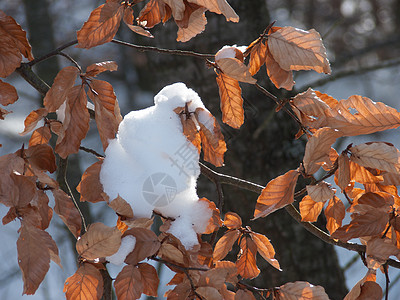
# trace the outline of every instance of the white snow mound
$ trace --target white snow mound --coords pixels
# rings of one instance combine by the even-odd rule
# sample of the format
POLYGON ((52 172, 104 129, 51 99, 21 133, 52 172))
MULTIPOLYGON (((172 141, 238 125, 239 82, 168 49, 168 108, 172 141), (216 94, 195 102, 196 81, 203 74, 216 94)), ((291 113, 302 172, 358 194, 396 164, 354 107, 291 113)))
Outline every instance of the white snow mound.
POLYGON ((198 152, 192 143, 188 141, 184 135, 179 115, 174 112, 175 107, 184 107, 188 102, 189 111, 193 112, 198 107, 205 108, 197 93, 182 83, 175 83, 164 88, 155 96, 154 101, 155 105, 145 109, 131 112, 125 116, 119 127, 117 138, 110 141, 109 145, 105 152, 106 157, 103 162, 100 174, 100 180, 107 195, 113 200, 119 195, 131 205, 135 217, 150 217, 154 209, 167 217, 176 218, 169 231, 182 241, 183 245, 188 249, 198 244, 196 233, 204 232, 212 212, 205 203, 200 202, 196 190, 196 182, 200 173, 198 152))

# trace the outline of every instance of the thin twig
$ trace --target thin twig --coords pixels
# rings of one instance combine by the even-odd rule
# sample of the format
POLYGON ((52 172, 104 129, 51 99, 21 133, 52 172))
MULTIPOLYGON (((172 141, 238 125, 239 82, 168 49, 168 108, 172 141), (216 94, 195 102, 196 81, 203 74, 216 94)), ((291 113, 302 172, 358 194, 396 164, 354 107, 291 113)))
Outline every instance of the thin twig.
POLYGON ((48 53, 42 56, 27 63, 27 65, 31 67, 32 66, 38 63, 54 56, 59 55, 61 51, 75 44, 79 41, 75 40, 74 40, 63 45, 48 53))
POLYGON ((99 153, 92 149, 81 146, 80 145, 79 149, 88 153, 95 155, 96 157, 100 157, 104 158, 104 155, 99 154, 99 153))
POLYGON ((80 66, 72 57, 65 53, 60 51, 58 54, 65 57, 70 61, 78 68, 81 73, 82 73, 82 70, 80 66))
POLYGON ((389 265, 385 264, 383 266, 386 282, 385 291, 385 300, 388 300, 389 289, 389 285, 390 281, 388 271, 388 266, 389 265))

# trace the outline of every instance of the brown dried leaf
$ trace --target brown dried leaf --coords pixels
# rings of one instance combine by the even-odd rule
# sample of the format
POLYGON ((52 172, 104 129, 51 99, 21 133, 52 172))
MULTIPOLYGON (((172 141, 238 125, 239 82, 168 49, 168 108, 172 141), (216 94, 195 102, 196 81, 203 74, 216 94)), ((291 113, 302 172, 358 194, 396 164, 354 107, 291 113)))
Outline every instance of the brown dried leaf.
POLYGON ((354 162, 364 167, 382 170, 391 173, 396 173, 400 172, 400 154, 399 150, 391 144, 383 142, 368 142, 349 148, 349 151, 351 151, 350 159, 354 162))
POLYGON ((221 101, 222 121, 232 127, 237 129, 241 127, 244 122, 244 117, 243 100, 241 94, 241 89, 238 81, 228 76, 223 73, 219 73, 216 78, 217 83, 219 88, 219 93, 221 101))
POLYGON ((162 21, 164 24, 170 17, 171 13, 171 9, 167 6, 163 0, 150 0, 146 5, 141 11, 138 18, 138 23, 148 28, 152 28, 153 27, 162 21))
MULTIPOLYGON (((39 216, 40 219, 39 224, 35 224, 35 226, 39 226, 40 229, 44 230, 48 228, 53 215, 53 210, 49 207, 48 202, 49 204, 49 199, 45 192, 42 190, 38 190, 40 191, 37 191, 38 196, 33 203, 32 202, 33 207, 37 208, 39 216)), ((57 252, 58 254, 58 249, 57 252)))
POLYGON ((384 180, 382 176, 375 176, 369 171, 363 167, 351 161, 349 161, 350 173, 351 180, 362 184, 366 184, 377 183, 384 180))
POLYGON ((242 222, 241 217, 237 214, 233 212, 227 212, 224 217, 224 219, 223 224, 229 229, 238 229, 242 227, 242 222))
POLYGON ((87 201, 88 202, 94 203, 102 201, 108 201, 108 198, 103 191, 103 187, 100 181, 100 173, 103 160, 102 159, 88 167, 84 173, 83 173, 81 181, 77 187, 77 191, 81 194, 80 199, 81 202, 87 201))
POLYGON ((126 265, 121 271, 118 275, 114 283, 115 290, 118 300, 132 300, 140 298, 144 288, 144 286, 141 273, 137 267, 130 265, 126 265))
POLYGON ((40 144, 27 148, 24 153, 25 157, 32 166, 40 170, 45 170, 53 173, 57 168, 56 163, 56 159, 52 147, 47 144, 40 144))
POLYGON ((238 281, 237 274, 237 269, 236 264, 230 261, 216 261, 215 264, 215 268, 221 268, 227 271, 228 273, 225 280, 235 285, 238 281))
POLYGON ((361 289, 360 294, 357 298, 357 300, 379 300, 383 298, 383 293, 382 289, 378 283, 370 281, 366 281, 365 283, 361 285, 361 289))
POLYGON ((117 214, 126 218, 133 218, 134 216, 132 208, 129 203, 126 202, 123 198, 118 195, 118 197, 113 200, 108 204, 117 214))
POLYGON ((103 293, 103 279, 101 274, 99 270, 94 265, 87 263, 83 263, 78 269, 75 274, 69 277, 65 282, 63 291, 66 295, 67 300, 83 299, 92 300, 100 300, 103 293))
POLYGON ((127 219, 123 221, 129 228, 133 228, 135 227, 148 229, 150 230, 153 224, 154 218, 154 217, 152 218, 143 218, 131 219, 127 219))
MULTIPOLYGON (((12 182, 9 188, 11 191, 11 196, 6 203, 2 202, 8 206, 15 206, 21 208, 33 202, 37 196, 37 191, 35 181, 30 177, 22 175, 18 175, 13 172, 10 176, 12 182)), ((2 189, 2 194, 7 194, 7 192, 2 189)))
POLYGON ((379 237, 376 237, 366 241, 366 259, 367 265, 369 269, 374 269, 374 270, 378 269, 388 260, 390 256, 397 256, 400 254, 400 250, 393 243, 391 239, 387 238, 384 239, 379 237))
POLYGON ((227 57, 229 58, 224 58, 216 60, 216 63, 225 75, 242 82, 251 83, 249 84, 254 84, 258 81, 252 77, 249 71, 249 68, 242 62, 239 59, 235 58, 227 57))
POLYGON ((250 235, 257 247, 257 250, 262 257, 275 268, 281 271, 279 263, 275 258, 275 251, 272 244, 271 243, 267 237, 261 234, 255 233, 254 232, 250 233, 250 235))
POLYGON ((234 300, 256 300, 256 299, 253 294, 253 293, 248 290, 243 290, 241 289, 237 291, 235 295, 234 300))
POLYGON ((328 206, 325 209, 325 215, 327 220, 327 224, 326 227, 330 233, 331 234, 337 230, 338 228, 342 226, 342 222, 345 216, 345 207, 343 203, 338 197, 334 196, 333 198, 329 200, 328 206))
POLYGON ((223 300, 222 296, 216 288, 209 286, 201 286, 196 289, 196 293, 200 295, 203 299, 216 300, 223 300))
POLYGON ((315 286, 307 282, 301 281, 294 282, 290 282, 283 285, 279 287, 277 291, 277 295, 276 299, 279 300, 289 299, 314 300, 329 300, 328 296, 325 292, 324 288, 320 286, 315 286))
POLYGON ((400 186, 400 174, 398 173, 388 173, 386 172, 382 174, 382 176, 384 180, 383 185, 387 185, 400 186))
POLYGON ((0 42, 0 77, 7 77, 15 71, 15 69, 19 67, 21 62, 21 55, 19 51, 16 47, 12 38, 0 27, 0 33, 1 37, 0 42))
POLYGON ((304 222, 316 222, 321 212, 324 205, 324 202, 317 202, 312 199, 309 195, 306 195, 301 201, 299 205, 300 211, 302 218, 301 220, 304 222))
POLYGON ((330 161, 329 157, 330 151, 332 145, 342 134, 336 130, 330 128, 324 127, 316 131, 309 139, 306 145, 305 153, 303 161, 304 166, 306 173, 311 175, 318 171, 321 165, 330 161))
POLYGON ((331 71, 325 48, 318 32, 313 29, 306 31, 291 27, 282 27, 268 36, 268 48, 275 60, 277 61, 281 68, 287 71, 294 70, 314 70, 319 73, 331 74, 331 71))
POLYGON ((286 173, 270 181, 267 185, 263 190, 260 196, 258 197, 254 214, 254 219, 264 217, 277 210, 293 202, 294 200, 294 192, 297 181, 299 174, 298 170, 291 170, 286 173))
POLYGON ((226 18, 227 21, 237 22, 239 21, 239 17, 228 3, 226 0, 188 0, 189 2, 197 4, 206 8, 210 11, 219 14, 223 14, 226 18))
POLYGON ((20 235, 17 241, 18 263, 21 269, 24 282, 24 289, 23 294, 27 294, 29 295, 34 294, 37 289, 44 278, 49 269, 51 255, 50 254, 50 250, 51 248, 53 253, 55 249, 58 257, 58 251, 54 241, 48 233, 35 227, 23 223, 20 230, 20 235))
POLYGON ((220 212, 213 201, 211 201, 206 198, 200 198, 199 201, 204 201, 208 204, 208 208, 212 211, 212 215, 204 232, 201 233, 205 234, 209 234, 212 233, 216 230, 220 228, 222 225, 222 221, 220 218, 220 212))
POLYGON ((88 94, 90 98, 94 103, 95 107, 95 118, 101 141, 103 146, 103 151, 107 148, 109 139, 114 139, 116 134, 118 130, 118 127, 122 119, 119 106, 113 88, 111 84, 105 81, 97 80, 93 80, 91 84, 92 89, 98 94, 96 95, 90 91, 88 94))
POLYGON ((86 68, 86 71, 85 76, 92 77, 94 77, 103 72, 108 71, 116 71, 118 68, 118 66, 116 62, 114 61, 103 61, 105 62, 96 63, 92 64, 86 68))
POLYGON ((82 224, 81 217, 71 198, 63 191, 60 189, 53 189, 52 191, 55 201, 55 205, 54 210, 75 237, 78 238, 80 235, 82 224))
POLYGON ((51 137, 51 134, 49 126, 45 126, 47 125, 37 128, 39 129, 34 130, 29 141, 29 147, 42 144, 48 144, 49 141, 51 137))
POLYGON ((48 112, 55 112, 67 98, 68 94, 69 94, 70 90, 73 86, 80 71, 74 66, 67 66, 58 72, 58 73, 54 80, 53 84, 50 89, 46 94, 43 100, 43 105, 47 108, 48 112))
POLYGON ((121 234, 119 230, 115 227, 109 227, 101 223, 93 223, 88 227, 86 233, 76 242, 76 247, 78 254, 84 258, 91 260, 98 258, 110 256, 118 251, 121 244, 121 234))
POLYGON ((88 19, 77 33, 78 43, 77 47, 82 48, 88 49, 111 41, 117 32, 119 28, 121 19, 122 19, 124 11, 124 6, 119 3, 113 2, 108 2, 102 5, 101 5, 92 11, 88 19))
POLYGON ((330 187, 325 181, 322 181, 315 185, 307 185, 306 187, 308 195, 310 196, 312 200, 316 202, 320 202, 324 203, 328 200, 332 199, 335 194, 335 190, 330 187))
POLYGON ((128 254, 125 260, 126 264, 135 265, 144 259, 153 255, 160 249, 160 243, 157 237, 154 232, 148 229, 142 228, 133 228, 128 230, 124 233, 122 237, 129 235, 133 235, 136 239, 135 247, 132 252, 128 254))
POLYGON ((281 68, 280 66, 275 60, 269 51, 268 50, 266 57, 265 63, 268 76, 273 83, 277 88, 283 88, 287 90, 292 90, 293 87, 295 83, 293 79, 293 71, 287 71, 281 68))
MULTIPOLYGON (((11 16, 7 16, 4 12, 0 10, 0 28, 6 32, 7 36, 11 38, 13 46, 17 48, 21 54, 25 57, 30 61, 34 59, 32 53, 30 44, 26 37, 26 33, 21 27, 11 16)), ((2 38, 3 40, 3 35, 2 38)))
POLYGON ((22 136, 26 134, 35 128, 38 122, 44 117, 48 114, 48 112, 46 108, 39 108, 39 109, 32 111, 26 118, 24 122, 25 127, 23 132, 20 133, 21 137, 22 136))
POLYGON ((260 271, 257 266, 256 263, 257 246, 253 240, 248 236, 241 238, 240 247, 240 257, 236 262, 236 266, 238 270, 238 274, 240 274, 243 278, 250 279, 257 277, 259 275, 260 271))
MULTIPOLYGON (((376 272, 375 270, 371 270, 369 269, 366 275, 358 282, 356 284, 351 290, 345 297, 344 300, 353 300, 357 299, 358 300, 361 293, 362 286, 367 283, 368 283, 368 285, 376 283, 376 272)), ((382 299, 382 295, 379 299, 377 298, 373 298, 371 299, 378 300, 382 299)), ((370 298, 360 298, 366 300, 370 298)))
POLYGON ((0 81, 0 104, 4 106, 6 106, 15 102, 18 100, 18 95, 16 90, 15 87, 8 83, 4 82, 1 79, 0 81))
POLYGON ((231 250, 234 244, 239 237, 241 235, 239 230, 232 230, 234 231, 229 231, 224 234, 218 241, 215 246, 213 254, 213 257, 214 261, 218 261, 223 259, 231 250))
POLYGON ((259 70, 264 63, 265 63, 268 49, 267 47, 261 39, 260 41, 253 46, 250 53, 249 71, 251 75, 255 75, 259 70))
POLYGON ((8 111, 3 108, 0 107, 0 120, 4 120, 4 116, 10 113, 12 113, 12 111, 8 111))
POLYGON ((343 153, 342 152, 338 158, 338 169, 335 175, 337 179, 338 185, 342 190, 344 190, 349 186, 351 178, 350 175, 350 168, 349 159, 347 155, 343 153))
POLYGON ((137 265, 139 270, 140 271, 143 284, 143 293, 149 296, 157 297, 157 292, 159 284, 159 280, 156 269, 152 266, 146 263, 141 263, 137 265))
POLYGON ((195 36, 204 31, 207 20, 205 14, 206 8, 202 7, 195 4, 191 4, 187 2, 183 2, 185 3, 185 9, 183 18, 179 20, 175 18, 175 22, 178 26, 177 41, 184 42, 188 41, 195 36))

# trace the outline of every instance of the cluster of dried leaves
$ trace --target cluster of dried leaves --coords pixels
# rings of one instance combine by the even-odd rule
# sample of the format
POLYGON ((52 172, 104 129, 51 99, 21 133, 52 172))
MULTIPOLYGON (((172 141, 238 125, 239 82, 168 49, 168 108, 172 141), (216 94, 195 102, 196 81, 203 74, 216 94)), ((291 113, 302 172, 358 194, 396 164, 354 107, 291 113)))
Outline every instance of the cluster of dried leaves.
MULTIPOLYGON (((256 278, 260 273, 256 261, 257 253, 279 271, 280 264, 275 258, 275 250, 267 237, 243 226, 240 216, 232 212, 225 213, 222 221, 220 211, 213 202, 203 198, 213 212, 204 235, 225 231, 214 244, 198 234, 199 245, 188 251, 175 236, 167 233, 171 220, 164 219, 158 237, 151 229, 153 219, 136 218, 129 204, 121 196, 110 201, 103 191, 99 178, 101 159, 86 170, 77 189, 81 195, 80 201, 96 202, 105 201, 119 216, 115 228, 99 223, 91 224, 86 231, 75 203, 48 174, 56 171, 55 153, 64 159, 77 152, 89 129, 90 112, 87 98, 94 104, 94 115, 104 150, 115 135, 122 118, 113 88, 110 83, 94 78, 102 72, 118 70, 116 63, 108 61, 90 65, 84 73, 77 64, 63 68, 57 75, 43 102, 44 107, 33 111, 26 118, 23 136, 33 130, 28 147, 0 157, 0 202, 10 208, 3 220, 3 225, 19 218, 21 225, 17 244, 18 260, 23 276, 25 294, 34 294, 48 271, 50 260, 60 264, 57 246, 46 230, 55 211, 77 239, 76 247, 80 263, 76 273, 66 280, 64 288, 67 299, 100 299, 104 289, 102 272, 106 271, 104 258, 117 252, 125 236, 135 237, 135 248, 126 256, 125 265, 113 283, 118 299, 138 299, 142 294, 157 296, 159 278, 154 267, 142 261, 152 259, 167 265, 176 274, 168 284, 176 286, 165 294, 168 299, 255 299, 253 292, 263 297, 271 296, 275 299, 329 299, 323 288, 300 281, 266 289, 254 289, 242 280, 256 278), (232 261, 224 260, 228 253, 238 250, 237 258, 232 261), (54 208, 49 207, 48 189, 56 201, 54 208), (53 133, 58 136, 54 149, 48 144, 53 133), (50 118, 57 111, 58 119, 50 118), (35 129, 42 119, 43 125, 35 129)), ((300 166, 270 181, 257 199, 253 219, 265 217, 277 210, 293 203, 296 196, 305 195, 299 203, 302 222, 315 222, 323 209, 327 220, 326 228, 332 238, 345 242, 358 237, 366 247, 365 260, 368 272, 349 293, 345 299, 380 298, 383 290, 376 282, 376 270, 387 272, 386 263, 391 255, 400 258, 400 233, 399 198, 396 186, 400 185, 400 154, 393 145, 382 142, 351 144, 339 154, 332 146, 339 137, 372 133, 400 127, 400 113, 382 103, 358 95, 339 101, 323 93, 311 89, 290 99, 291 108, 302 125, 297 137, 305 134, 307 141, 304 158, 300 166), (349 204, 347 211, 332 185, 312 177, 321 167, 327 172, 325 178, 331 176, 349 204), (299 175, 311 180, 305 189, 295 192, 299 175), (347 212, 352 220, 346 225, 341 224, 347 212)), ((330 67, 319 33, 314 30, 306 31, 291 27, 275 27, 271 25, 243 52, 234 47, 220 50, 215 56, 215 62, 207 62, 214 68, 219 89, 223 122, 237 129, 244 123, 243 101, 239 82, 256 84, 254 77, 264 63, 269 77, 276 87, 291 90, 294 84, 292 71, 314 70, 320 73, 330 73, 330 67), (245 64, 245 57, 250 57, 249 64, 245 64)), ((228 21, 238 22, 238 16, 225 0, 149 0, 135 19, 133 7, 141 1, 109 1, 92 11, 88 20, 78 32, 78 47, 90 48, 112 41, 122 19, 135 33, 151 36, 147 29, 167 20, 172 16, 178 26, 178 41, 187 41, 202 31, 206 23, 205 11, 223 14, 228 21)), ((183 132, 203 155, 204 159, 218 167, 223 165, 226 145, 218 123, 212 115, 202 109, 191 112, 187 106, 174 109, 181 119, 183 132)), ((22 63, 22 56, 33 60, 26 34, 13 18, 0 11, 0 77, 7 77, 22 63)), ((5 106, 19 99, 15 87, 0 80, 0 104, 5 106)), ((1 107, 0 118, 9 113, 1 107)))

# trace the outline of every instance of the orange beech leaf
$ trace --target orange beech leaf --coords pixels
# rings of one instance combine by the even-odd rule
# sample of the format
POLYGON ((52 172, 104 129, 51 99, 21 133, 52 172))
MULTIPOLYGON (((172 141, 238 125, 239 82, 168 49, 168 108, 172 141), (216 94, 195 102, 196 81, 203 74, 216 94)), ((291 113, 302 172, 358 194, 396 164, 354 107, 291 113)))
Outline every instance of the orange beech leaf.
POLYGON ((48 112, 55 112, 67 98, 68 93, 73 86, 80 71, 74 66, 67 66, 58 72, 58 73, 54 80, 53 84, 49 90, 46 94, 43 100, 43 105, 47 108, 48 112))
POLYGON ((237 58, 228 57, 226 58, 222 58, 215 61, 217 65, 222 71, 225 75, 242 82, 251 83, 249 84, 254 84, 258 81, 252 77, 247 66, 237 58))
POLYGON ((122 121, 120 110, 112 85, 106 81, 94 80, 91 83, 91 87, 97 94, 96 96, 91 90, 88 94, 90 98, 94 103, 95 107, 95 118, 101 141, 103 146, 103 151, 107 148, 109 139, 114 139, 120 122, 122 121))
POLYGON ((122 237, 129 235, 135 236, 136 240, 135 247, 133 251, 129 254, 127 256, 125 260, 126 264, 135 265, 144 259, 153 255, 160 249, 160 243, 157 237, 154 232, 148 229, 142 228, 136 227, 138 228, 132 228, 128 230, 124 233, 122 237))
POLYGON ((14 46, 18 49, 20 53, 30 61, 34 59, 32 53, 30 44, 26 37, 26 33, 16 21, 12 17, 7 15, 2 11, 0 9, 0 28, 4 30, 7 34, 7 36, 11 38, 13 42, 13 46, 14 46))
POLYGON ((194 116, 190 112, 186 111, 188 109, 184 107, 178 107, 174 109, 174 112, 179 115, 181 122, 183 130, 183 132, 187 139, 197 148, 199 153, 200 153, 201 149, 201 140, 199 131, 197 125, 197 121, 194 116), (187 115, 188 113, 190 116, 189 118, 187 115))
POLYGON ((110 201, 108 205, 119 215, 128 218, 133 218, 134 216, 132 208, 129 203, 126 202, 123 198, 118 195, 117 198, 116 198, 111 201, 110 201))
POLYGON ((225 282, 225 280, 228 275, 228 270, 226 270, 222 268, 214 268, 207 271, 201 273, 198 283, 199 286, 209 286, 213 287, 218 290, 221 289, 225 282))
POLYGON ((228 3, 226 0, 188 0, 188 2, 194 3, 204 7, 208 9, 210 11, 219 14, 223 14, 226 18, 227 21, 237 22, 239 21, 239 17, 228 3))
POLYGON ((103 293, 103 279, 101 274, 99 270, 93 265, 88 263, 84 263, 80 265, 76 273, 69 277, 65 282, 63 291, 65 294, 67 300, 83 299, 98 300, 100 299, 103 293))
POLYGON ((48 144, 49 141, 51 137, 51 134, 49 126, 45 126, 47 125, 37 128, 39 129, 34 130, 29 141, 29 147, 42 144, 48 144))
POLYGON ((306 195, 301 201, 299 205, 300 211, 302 218, 301 220, 304 222, 316 222, 321 212, 324 205, 324 202, 317 202, 312 199, 309 195, 306 195))
POLYGON ((323 44, 319 33, 313 29, 306 31, 291 27, 283 27, 268 36, 268 41, 267 41, 269 50, 282 69, 287 71, 294 70, 314 70, 319 73, 331 74, 331 71, 325 48, 323 44))
POLYGON ((152 218, 143 218, 131 219, 127 219, 123 221, 129 228, 133 228, 135 227, 148 229, 150 230, 152 226, 154 221, 154 217, 152 218))
POLYGON ((280 268, 279 262, 275 259, 275 251, 272 244, 271 243, 267 237, 261 234, 251 232, 250 235, 255 244, 256 244, 258 253, 269 263, 274 267, 279 270, 282 271, 280 268))
POLYGON ((133 10, 132 7, 126 7, 124 11, 124 15, 123 20, 126 25, 127 25, 129 29, 136 33, 147 37, 154 38, 154 36, 148 31, 141 26, 139 26, 133 25, 134 18, 133 14, 133 10))
POLYGON ((125 231, 129 229, 128 225, 127 225, 122 221, 120 216, 118 216, 117 222, 116 226, 121 233, 121 234, 125 233, 125 231))
POLYGON ((54 241, 48 233, 33 226, 23 223, 20 229, 20 235, 17 241, 18 263, 21 269, 24 283, 24 289, 23 294, 27 294, 29 295, 34 294, 48 271, 51 257, 51 252, 58 257, 58 250, 54 241))
MULTIPOLYGON (((16 153, 13 153, 1 156, 0 157, 0 202, 9 207, 12 207, 17 205, 19 201, 15 198, 20 195, 18 191, 13 191, 19 187, 14 180, 13 176, 19 176, 14 173, 16 172, 22 174, 25 168, 25 162, 21 155, 16 153)), ((32 194, 27 193, 28 196, 33 196, 37 187, 33 187, 29 192, 32 194)), ((29 198, 25 205, 29 203, 33 199, 29 198)), ((28 185, 31 185, 32 181, 31 183, 28 179, 28 185)), ((24 185, 21 186, 25 187, 24 185)))
POLYGON ((204 160, 208 161, 218 167, 223 165, 223 156, 227 149, 225 143, 224 138, 221 132, 220 127, 213 115, 201 108, 196 108, 195 115, 197 120, 200 126, 200 134, 203 152, 204 154, 204 160))
POLYGON ((0 104, 4 106, 6 106, 15 102, 18 100, 18 95, 16 90, 15 87, 10 84, 7 83, 0 80, 0 104))
MULTIPOLYGON (((376 284, 376 270, 367 269, 369 270, 368 271, 366 275, 359 281, 356 284, 349 292, 345 297, 344 300, 369 299, 378 300, 382 299, 382 289, 380 289, 381 296, 378 299, 377 297, 369 298, 367 294, 365 294, 365 288, 364 291, 364 297, 359 298, 360 295, 361 297, 362 286, 366 284, 367 284, 367 290, 368 290, 375 285, 375 288, 372 289, 376 290, 375 289, 379 290, 380 286, 376 284)), ((374 291, 371 295, 371 296, 376 293, 374 291)))
POLYGON ((244 117, 243 100, 241 94, 241 89, 238 81, 222 73, 219 73, 216 78, 217 83, 219 88, 219 93, 221 101, 222 121, 230 126, 234 128, 240 128, 244 121, 244 117))
POLYGON ((278 88, 283 88, 287 90, 292 90, 293 87, 295 83, 293 79, 293 72, 282 69, 278 63, 275 60, 272 55, 268 51, 266 55, 265 63, 268 76, 274 85, 278 88))
POLYGON ((224 219, 223 224, 229 229, 238 229, 242 227, 242 222, 241 217, 237 214, 233 212, 227 212, 224 217, 224 219))
MULTIPOLYGON (((15 206, 21 208, 27 205, 33 201, 37 196, 37 191, 35 181, 30 177, 22 175, 18 175, 13 172, 10 176, 12 180, 12 185, 8 188, 11 189, 11 196, 8 203, 3 203, 7 206, 15 206)), ((3 195, 8 192, 2 190, 3 195)))
POLYGON ((343 203, 338 197, 334 196, 333 198, 329 200, 327 207, 325 209, 325 214, 327 221, 326 227, 328 230, 330 234, 331 234, 337 230, 338 228, 342 226, 342 222, 345 216, 345 207, 343 203))
POLYGON ((325 93, 323 93, 319 91, 315 90, 314 92, 318 97, 320 99, 327 104, 330 108, 334 108, 339 102, 339 101, 325 93))
POLYGON ((223 300, 222 296, 216 288, 209 286, 202 286, 197 288, 196 289, 196 293, 200 295, 203 298, 201 299, 219 300, 223 300))
POLYGON ((360 294, 357 299, 361 300, 365 299, 366 300, 379 300, 383 298, 383 293, 382 289, 378 283, 370 281, 366 281, 365 283, 361 285, 361 289, 360 294))
POLYGON ((133 25, 134 20, 134 12, 131 6, 126 6, 124 10, 123 20, 126 25, 133 25))
POLYGON ((181 266, 188 266, 188 260, 184 255, 180 249, 173 245, 168 243, 162 243, 158 255, 164 259, 165 260, 181 266))
POLYGON ((115 291, 118 300, 132 300, 140 298, 144 288, 144 286, 141 273, 137 267, 130 265, 126 265, 121 271, 116 278, 114 283, 115 291))
POLYGON ((39 109, 32 111, 26 118, 24 122, 25 127, 23 132, 20 133, 21 137, 22 136, 26 134, 35 128, 37 124, 42 118, 48 114, 48 112, 46 108, 39 108, 39 109))
POLYGON ((295 282, 290 282, 283 285, 279 287, 279 289, 274 292, 275 299, 279 300, 290 299, 302 299, 306 300, 310 299, 317 300, 329 300, 329 298, 325 291, 323 287, 319 286, 315 286, 307 282, 303 281, 297 281, 295 282))
POLYGON ((189 296, 192 290, 190 283, 188 280, 185 281, 179 284, 172 290, 168 290, 164 295, 165 298, 166 296, 168 300, 176 300, 187 299, 189 296))
POLYGON ((215 268, 220 268, 225 270, 228 272, 225 280, 235 285, 238 281, 237 274, 237 269, 236 264, 230 261, 216 261, 215 264, 215 268))
POLYGON ((105 62, 96 63, 92 64, 86 68, 86 71, 85 76, 94 77, 103 72, 108 71, 116 71, 118 68, 118 66, 116 62, 114 61, 103 61, 105 62))
POLYGON ((255 75, 259 70, 264 63, 265 63, 268 49, 267 47, 261 39, 260 41, 255 44, 251 49, 250 54, 249 71, 251 75, 255 75))
POLYGON ((361 237, 378 235, 382 233, 385 229, 389 221, 389 214, 373 207, 371 207, 367 212, 361 215, 355 215, 350 223, 339 228, 331 235, 334 239, 339 239, 346 242, 351 239, 361 237))
POLYGON ((140 35, 145 36, 150 38, 154 38, 154 36, 147 30, 140 26, 127 24, 128 28, 132 31, 140 35))
POLYGON ((324 203, 328 200, 332 199, 335 194, 335 190, 330 187, 325 181, 322 181, 315 185, 307 185, 306 187, 308 195, 310 196, 312 200, 316 202, 320 202, 324 203))
POLYGON ((121 244, 121 234, 119 230, 115 227, 109 227, 101 223, 93 223, 88 227, 86 233, 76 242, 76 247, 78 254, 84 258, 91 260, 98 258, 110 256, 116 252, 117 252, 121 244))
POLYGON ((368 142, 351 147, 349 150, 351 153, 350 159, 354 162, 364 167, 377 169, 385 171, 392 173, 398 173, 400 170, 400 153, 398 149, 391 144, 383 142, 368 142))
POLYGON ((287 205, 292 203, 294 200, 294 192, 298 177, 300 173, 296 170, 291 170, 286 173, 270 181, 267 185, 263 190, 260 196, 258 197, 254 214, 254 219, 264 217, 277 210, 287 205))
POLYGON ((213 259, 216 261, 220 260, 226 257, 226 256, 231 250, 234 244, 237 240, 241 234, 239 230, 234 230, 232 231, 227 231, 218 241, 215 246, 213 254, 213 259))
POLYGON ((171 10, 173 18, 176 20, 182 20, 184 17, 185 5, 183 0, 161 0, 165 3, 166 3, 171 10))
POLYGON ((188 41, 195 36, 204 31, 207 21, 205 14, 206 8, 202 7, 195 4, 190 4, 187 2, 185 2, 185 9, 183 18, 178 20, 175 17, 175 22, 178 26, 177 41, 184 42, 188 41))
POLYGON ((94 203, 102 201, 108 201, 108 198, 103 191, 103 187, 100 181, 100 176, 101 166, 103 161, 102 159, 88 167, 83 174, 80 182, 78 186, 77 185, 77 190, 80 194, 80 201, 82 202, 86 201, 94 203))
POLYGON ((124 10, 124 5, 120 5, 120 3, 112 2, 108 2, 102 5, 101 5, 92 11, 88 19, 77 33, 78 44, 77 47, 82 48, 88 49, 111 41, 117 32, 119 28, 121 19, 122 19, 124 10))
POLYGON ((0 27, 0 33, 1 37, 0 44, 0 77, 7 77, 14 72, 16 68, 20 66, 22 58, 20 53, 14 42, 13 38, 8 35, 6 31, 0 27))
POLYGON ((390 212, 393 208, 394 200, 394 196, 385 192, 380 192, 376 191, 372 192, 361 193, 355 197, 351 206, 346 210, 351 213, 363 214, 368 213, 373 208, 379 209, 379 211, 386 213, 390 212))
POLYGON ((242 276, 243 278, 247 279, 251 279, 256 277, 259 275, 260 271, 257 266, 256 263, 257 246, 253 240, 248 236, 241 238, 240 247, 240 257, 236 262, 236 266, 238 270, 238 274, 242 276))
POLYGON ((329 157, 331 147, 333 143, 335 143, 336 139, 340 137, 341 133, 336 130, 330 128, 324 127, 316 131, 309 139, 306 145, 305 154, 303 160, 304 167, 307 174, 313 174, 318 171, 321 165, 330 160, 329 157))
POLYGON ((54 197, 55 203, 54 210, 71 232, 77 239, 80 235, 82 226, 82 222, 81 217, 71 198, 63 191, 60 189, 53 189, 52 192, 54 197))
POLYGON ((241 289, 237 291, 234 297, 234 300, 256 300, 256 299, 251 291, 247 290, 243 290, 241 289))
POLYGON ((398 173, 390 173, 386 172, 382 174, 383 180, 385 181, 381 184, 388 185, 400 186, 400 174, 398 173))
POLYGON ((363 167, 355 163, 356 162, 349 161, 350 172, 350 176, 351 180, 359 183, 364 184, 379 183, 377 182, 383 181, 383 177, 381 176, 377 176, 373 175, 370 171, 363 167))
POLYGON ((143 25, 147 28, 151 28, 153 27, 162 21, 164 23, 170 18, 171 14, 171 10, 169 6, 167 6, 163 0, 150 0, 142 10, 140 11, 138 19, 139 24, 143 25))
POLYGON ((373 270, 379 269, 382 265, 386 263, 390 256, 397 256, 400 254, 400 250, 393 243, 391 239, 387 238, 374 237, 366 241, 366 259, 367 265, 369 269, 375 269, 373 270))
POLYGON ((31 165, 41 170, 45 170, 53 173, 57 168, 56 163, 56 159, 52 147, 47 144, 40 144, 27 148, 24 153, 27 159, 31 165))
POLYGON ((338 186, 343 190, 347 188, 349 184, 351 179, 350 174, 350 168, 349 159, 347 155, 343 153, 338 157, 338 169, 335 175, 337 179, 338 186))
POLYGON ((64 160, 68 155, 78 152, 82 139, 84 139, 89 129, 89 124, 90 116, 87 107, 87 100, 83 85, 79 86, 76 86, 70 89, 67 95, 67 102, 65 112, 65 118, 63 124, 63 132, 58 137, 55 150, 64 160))
POLYGON ((213 201, 211 201, 206 198, 200 198, 199 201, 203 201, 207 203, 208 204, 208 208, 212 211, 212 215, 204 232, 202 233, 204 234, 208 234, 212 233, 216 230, 219 229, 222 225, 222 221, 220 217, 220 212, 213 201))
POLYGON ((143 284, 143 293, 149 296, 157 297, 157 293, 159 282, 159 280, 156 269, 152 266, 146 263, 141 263, 137 265, 140 272, 143 284))

